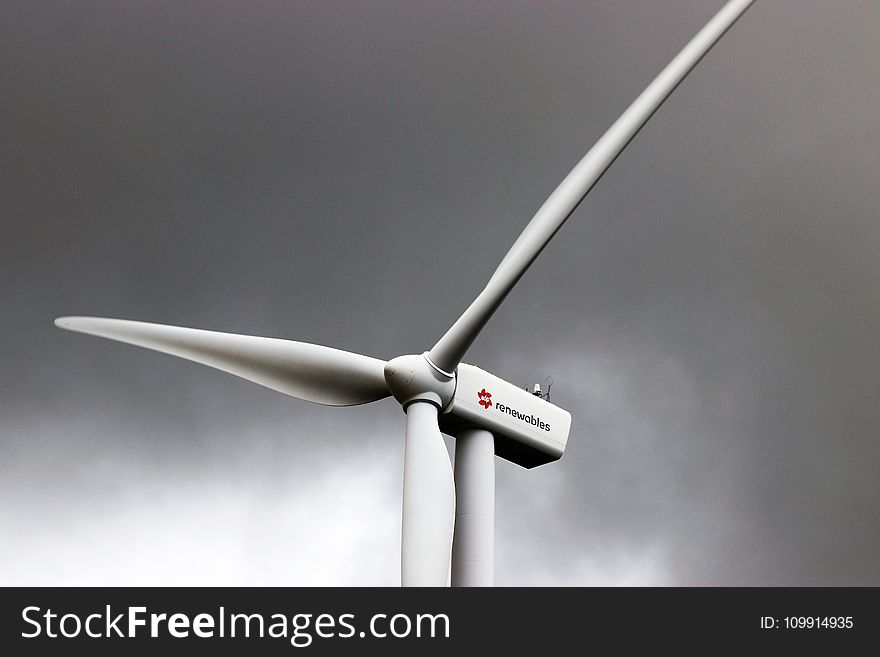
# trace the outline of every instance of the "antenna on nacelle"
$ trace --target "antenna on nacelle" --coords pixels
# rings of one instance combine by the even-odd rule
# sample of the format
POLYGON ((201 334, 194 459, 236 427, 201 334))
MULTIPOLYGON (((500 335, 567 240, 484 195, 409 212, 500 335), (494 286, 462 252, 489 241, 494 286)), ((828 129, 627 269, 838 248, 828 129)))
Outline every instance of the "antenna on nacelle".
POLYGON ((552 375, 545 378, 544 386, 545 384, 546 391, 542 390, 541 384, 537 383, 533 385, 531 391, 529 385, 524 386, 525 390, 534 396, 538 397, 549 402, 550 400, 550 389, 554 381, 552 375))

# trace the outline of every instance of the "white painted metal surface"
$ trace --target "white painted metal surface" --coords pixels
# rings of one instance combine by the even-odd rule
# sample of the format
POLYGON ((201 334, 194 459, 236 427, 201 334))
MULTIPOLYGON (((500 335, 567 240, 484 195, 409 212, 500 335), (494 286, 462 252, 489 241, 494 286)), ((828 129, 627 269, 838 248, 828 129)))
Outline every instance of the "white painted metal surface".
POLYGON ((473 365, 462 363, 457 370, 455 395, 441 416, 441 428, 446 434, 457 435, 464 428, 480 428, 491 432, 495 437, 495 451, 497 455, 527 468, 533 467, 558 460, 566 448, 571 425, 571 416, 569 412, 519 387, 473 365))
POLYGON ((495 501, 495 464, 494 439, 490 432, 480 429, 464 429, 456 435, 454 472, 456 489, 456 504, 451 583, 457 587, 491 587, 494 583, 494 523, 495 501))

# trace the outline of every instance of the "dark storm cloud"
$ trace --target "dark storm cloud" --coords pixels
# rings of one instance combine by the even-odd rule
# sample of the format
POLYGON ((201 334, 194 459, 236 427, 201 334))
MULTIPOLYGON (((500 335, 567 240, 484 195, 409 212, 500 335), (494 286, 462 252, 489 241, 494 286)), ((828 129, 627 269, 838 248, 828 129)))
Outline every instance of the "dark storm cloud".
MULTIPOLYGON (((0 430, 3 482, 4 582, 137 581, 159 561, 171 583, 207 581, 219 570, 229 583, 392 583, 395 576, 403 417, 392 402, 345 410, 313 406, 171 358, 55 330, 51 317, 71 313, 116 316, 312 341, 383 357, 425 350, 473 298, 533 212, 590 145, 711 14, 718 2, 634 2, 594 3, 4 3, 0 32, 2 215, 0 226, 0 430), (100 550, 109 535, 127 556, 100 550), (63 567, 41 570, 64 551, 63 567)), ((498 583, 880 584, 880 375, 880 197, 880 99, 876 3, 766 2, 758 1, 657 113, 525 276, 467 357, 517 384, 554 376, 553 398, 575 418, 568 450, 561 462, 531 472, 498 462, 498 583)))

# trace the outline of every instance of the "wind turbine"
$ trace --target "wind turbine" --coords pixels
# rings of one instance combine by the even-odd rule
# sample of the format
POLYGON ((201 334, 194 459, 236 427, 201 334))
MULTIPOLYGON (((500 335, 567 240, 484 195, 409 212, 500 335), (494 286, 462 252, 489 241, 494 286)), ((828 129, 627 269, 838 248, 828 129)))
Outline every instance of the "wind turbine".
POLYGON ((494 459, 495 455, 527 468, 558 460, 565 450, 571 423, 570 413, 544 399, 462 361, 469 347, 523 274, 611 164, 673 90, 754 0, 730 0, 697 34, 635 100, 564 179, 532 218, 473 302, 437 342, 421 355, 402 355, 387 361, 314 344, 107 318, 64 317, 54 320, 58 327, 133 344, 211 366, 303 400, 331 406, 359 405, 393 396, 403 407, 406 419, 401 552, 401 570, 403 586, 445 586, 450 581, 457 586, 487 586, 493 583, 494 521, 494 459), (456 437, 455 473, 440 431, 456 437))

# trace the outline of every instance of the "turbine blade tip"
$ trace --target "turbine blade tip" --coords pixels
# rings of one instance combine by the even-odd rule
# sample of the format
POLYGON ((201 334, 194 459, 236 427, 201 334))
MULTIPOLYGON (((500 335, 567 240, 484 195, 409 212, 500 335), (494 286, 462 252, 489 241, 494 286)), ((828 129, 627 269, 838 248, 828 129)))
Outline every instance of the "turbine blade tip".
POLYGON ((67 330, 77 331, 81 328, 83 321, 90 318, 79 316, 62 316, 54 319, 54 325, 59 328, 67 330))

